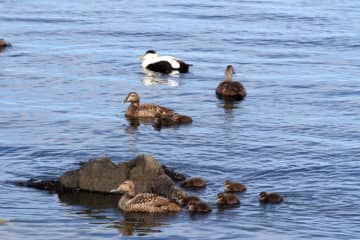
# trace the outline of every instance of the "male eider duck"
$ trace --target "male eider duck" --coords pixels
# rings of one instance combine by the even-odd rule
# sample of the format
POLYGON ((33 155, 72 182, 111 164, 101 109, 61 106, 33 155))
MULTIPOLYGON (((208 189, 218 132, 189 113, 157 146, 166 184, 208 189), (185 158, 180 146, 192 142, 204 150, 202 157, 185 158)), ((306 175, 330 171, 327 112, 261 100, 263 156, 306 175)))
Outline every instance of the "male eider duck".
POLYGON ((200 198, 196 196, 187 196, 187 195, 183 193, 179 193, 177 196, 177 201, 180 206, 186 206, 191 202, 193 202, 200 201, 200 198))
POLYGON ((231 180, 226 180, 224 186, 224 192, 243 192, 247 190, 247 188, 244 184, 236 182, 230 181, 231 180))
POLYGON ((5 48, 11 46, 11 44, 7 42, 3 39, 0 39, 0 49, 5 48))
POLYGON ((274 204, 281 203, 283 201, 283 197, 277 193, 272 193, 262 192, 258 195, 260 196, 259 201, 262 203, 270 203, 274 204))
POLYGON ((216 201, 217 205, 224 206, 231 206, 240 204, 240 200, 239 199, 235 194, 229 193, 218 193, 216 197, 216 201))
POLYGON ((217 88, 216 89, 216 94, 218 98, 226 100, 240 100, 244 99, 247 94, 244 86, 239 82, 233 81, 232 79, 232 75, 236 73, 235 72, 234 69, 232 65, 228 65, 226 68, 225 73, 225 78, 223 82, 219 84, 217 88))
POLYGON ((125 99, 124 102, 129 102, 131 103, 126 112, 124 116, 131 118, 153 118, 153 119, 157 118, 166 121, 168 125, 169 123, 177 124, 183 124, 192 122, 192 118, 184 115, 181 115, 168 108, 153 104, 140 104, 140 96, 135 92, 130 92, 125 99))
POLYGON ((127 180, 120 184, 120 186, 116 189, 110 191, 113 192, 121 192, 125 194, 119 199, 118 205, 121 210, 125 212, 137 212, 158 213, 175 212, 179 212, 181 209, 177 204, 172 202, 167 198, 151 193, 141 193, 135 194, 135 187, 134 182, 130 180, 127 180))
POLYGON ((190 178, 185 180, 181 182, 180 181, 180 186, 186 188, 205 188, 206 186, 206 184, 204 180, 200 178, 196 177, 194 178, 190 178))
POLYGON ((188 204, 188 211, 192 213, 208 213, 212 211, 211 207, 206 203, 202 201, 190 201, 188 204))
POLYGON ((158 56, 155 50, 148 50, 145 54, 141 56, 142 63, 142 67, 145 69, 155 72, 157 72, 165 74, 169 74, 175 71, 182 73, 186 73, 189 72, 189 68, 191 65, 186 63, 183 61, 174 57, 170 56, 158 56))

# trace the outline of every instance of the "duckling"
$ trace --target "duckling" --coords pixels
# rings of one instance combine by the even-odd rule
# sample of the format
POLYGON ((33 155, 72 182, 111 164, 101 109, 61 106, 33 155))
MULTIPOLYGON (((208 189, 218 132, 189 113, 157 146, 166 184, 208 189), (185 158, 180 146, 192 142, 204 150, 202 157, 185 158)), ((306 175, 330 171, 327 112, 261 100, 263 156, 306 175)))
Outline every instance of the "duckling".
POLYGON ((239 198, 234 194, 230 193, 218 193, 216 199, 216 203, 219 205, 225 206, 225 205, 229 206, 238 205, 240 202, 239 198))
POLYGON ((147 50, 144 55, 142 55, 140 59, 142 60, 142 66, 144 69, 165 74, 169 74, 175 71, 182 73, 186 73, 189 72, 189 68, 191 65, 184 62, 184 61, 171 56, 158 56, 158 54, 153 50, 147 50))
POLYGON ((226 180, 224 186, 224 192, 243 192, 247 190, 247 188, 244 184, 236 182, 230 181, 231 180, 226 180))
POLYGON ((200 178, 194 177, 196 178, 190 178, 185 180, 181 182, 180 181, 180 186, 186 188, 205 188, 206 186, 206 184, 204 180, 200 178))
POLYGON ((232 79, 232 75, 236 73, 235 72, 234 69, 232 65, 228 65, 226 68, 225 73, 225 77, 224 81, 220 83, 216 89, 216 94, 219 99, 232 100, 240 100, 244 99, 247 94, 246 91, 245 87, 239 82, 233 81, 232 79))
POLYGON ((11 44, 7 42, 3 39, 0 39, 0 49, 10 46, 11 46, 11 44))
POLYGON ((283 197, 280 194, 276 193, 272 193, 262 192, 259 194, 260 198, 259 201, 262 203, 268 203, 277 204, 282 202, 283 201, 283 197))
POLYGON ((177 196, 177 201, 180 206, 184 206, 188 205, 189 202, 193 202, 200 201, 200 200, 201 199, 196 196, 188 196, 183 193, 179 193, 177 196))
POLYGON ((190 123, 192 120, 192 118, 184 115, 181 115, 168 108, 153 104, 140 104, 140 96, 135 92, 130 92, 124 100, 124 104, 126 102, 130 102, 130 105, 127 110, 125 114, 126 117, 135 118, 160 118, 161 120, 165 119, 169 119, 174 123, 180 124, 185 123, 190 123))
POLYGON ((153 123, 153 126, 158 129, 159 129, 162 127, 177 125, 191 123, 192 121, 191 117, 186 116, 162 111, 162 109, 157 109, 153 123))
POLYGON ((151 193, 141 193, 135 194, 135 186, 134 182, 130 180, 127 180, 120 184, 118 188, 110 191, 113 192, 123 192, 124 194, 120 199, 118 204, 119 208, 125 212, 140 212, 155 213, 178 212, 181 210, 180 206, 175 203, 171 202, 168 198, 151 193))
POLYGON ((212 211, 211 207, 206 203, 202 201, 190 201, 188 204, 188 211, 192 213, 207 213, 212 211))

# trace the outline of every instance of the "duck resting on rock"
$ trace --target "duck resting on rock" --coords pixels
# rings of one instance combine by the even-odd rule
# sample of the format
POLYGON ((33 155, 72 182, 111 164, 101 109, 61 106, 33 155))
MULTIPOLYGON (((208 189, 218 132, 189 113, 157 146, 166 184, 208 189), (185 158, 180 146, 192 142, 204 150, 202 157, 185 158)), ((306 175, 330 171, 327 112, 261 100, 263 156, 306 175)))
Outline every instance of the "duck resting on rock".
POLYGON ((169 74, 173 72, 185 73, 189 72, 189 68, 191 65, 184 62, 184 61, 174 57, 170 56, 158 56, 158 54, 153 50, 148 50, 146 53, 141 56, 142 64, 142 66, 144 69, 165 74, 169 74))
POLYGON ((159 105, 151 104, 140 104, 140 96, 135 92, 130 92, 125 99, 124 102, 130 102, 130 105, 127 110, 125 114, 126 117, 134 119, 140 118, 144 118, 156 120, 154 124, 158 124, 171 125, 176 125, 190 123, 192 122, 192 118, 188 116, 179 114, 170 109, 159 105))
POLYGON ((181 210, 180 206, 175 203, 170 201, 168 198, 158 195, 151 193, 141 193, 135 194, 135 186, 134 182, 130 180, 126 180, 116 189, 111 190, 111 192, 121 192, 125 194, 119 199, 118 205, 121 210, 125 212, 138 212, 157 213, 178 212, 181 210))
POLYGON ((245 98, 247 94, 245 87, 239 82, 237 82, 232 80, 232 75, 236 73, 235 72, 234 69, 232 65, 228 65, 226 68, 224 81, 220 83, 216 89, 216 94, 219 99, 230 100, 241 100, 245 98))

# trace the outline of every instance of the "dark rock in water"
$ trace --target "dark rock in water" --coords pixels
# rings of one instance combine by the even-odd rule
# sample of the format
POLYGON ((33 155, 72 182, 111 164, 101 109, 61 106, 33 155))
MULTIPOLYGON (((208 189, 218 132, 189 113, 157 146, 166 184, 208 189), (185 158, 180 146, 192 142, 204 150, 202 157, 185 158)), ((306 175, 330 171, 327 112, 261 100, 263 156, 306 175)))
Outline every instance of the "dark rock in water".
POLYGON ((67 189, 76 189, 83 191, 109 193, 111 189, 117 188, 121 183, 127 179, 133 180, 135 184, 135 191, 138 193, 147 192, 151 192, 170 197, 173 196, 173 192, 179 191, 175 187, 175 183, 165 173, 159 162, 151 156, 145 155, 140 155, 128 162, 117 164, 113 163, 110 158, 100 158, 92 160, 82 165, 80 169, 67 172, 60 177, 61 186, 67 189))
POLYGON ((186 176, 184 174, 177 172, 173 169, 164 165, 162 165, 162 167, 166 175, 170 177, 174 182, 178 182, 182 181, 186 179, 186 176))
POLYGON ((60 177, 60 182, 62 187, 69 189, 76 189, 93 192, 110 192, 110 190, 117 187, 119 183, 127 179, 128 168, 126 163, 122 163, 118 164, 113 163, 110 158, 98 158, 89 161, 81 166, 80 169, 67 172, 60 177))
MULTIPOLYGON (((150 192, 162 195, 171 198, 178 195, 182 191, 177 189, 173 180, 177 181, 185 179, 183 175, 175 172, 171 168, 163 167, 154 157, 147 155, 139 155, 134 159, 127 162, 116 164, 112 162, 110 158, 105 157, 94 159, 82 164, 79 169, 69 171, 64 173, 59 179, 41 180, 31 179, 24 182, 16 182, 15 184, 19 186, 31 187, 38 189, 61 193, 70 192, 84 192, 110 194, 110 190, 115 189, 124 181, 128 179, 133 180, 135 184, 135 190, 137 193, 150 192)), ((69 195, 62 195, 64 199, 69 195)))
POLYGON ((44 180, 36 179, 33 178, 26 181, 18 181, 14 182, 15 185, 24 187, 28 187, 37 189, 42 190, 46 190, 53 193, 58 192, 61 190, 61 186, 59 180, 55 179, 44 180))

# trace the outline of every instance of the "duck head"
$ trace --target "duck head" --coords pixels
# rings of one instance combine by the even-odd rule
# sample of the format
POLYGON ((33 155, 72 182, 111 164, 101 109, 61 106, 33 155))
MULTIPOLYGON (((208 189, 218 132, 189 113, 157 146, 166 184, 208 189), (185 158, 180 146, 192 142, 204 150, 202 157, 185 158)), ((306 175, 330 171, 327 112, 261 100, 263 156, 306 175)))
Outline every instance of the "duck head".
POLYGON ((235 71, 232 65, 228 65, 225 70, 225 81, 232 81, 232 75, 235 74, 235 71))
POLYGON ((268 196, 266 192, 262 192, 258 195, 260 196, 260 201, 266 201, 267 197, 268 196))
POLYGON ((145 52, 140 58, 140 60, 144 61, 144 60, 157 58, 158 56, 155 50, 149 50, 145 52))
POLYGON ((135 194, 135 185, 133 181, 131 180, 127 180, 123 182, 119 185, 119 187, 115 189, 113 189, 109 192, 115 193, 113 192, 129 193, 127 194, 134 196, 135 194))
POLYGON ((222 193, 218 193, 216 197, 216 202, 219 204, 221 204, 225 202, 225 195, 222 193))
POLYGON ((140 99, 139 95, 135 92, 130 92, 124 100, 123 102, 125 103, 128 102, 135 103, 140 101, 140 99))

